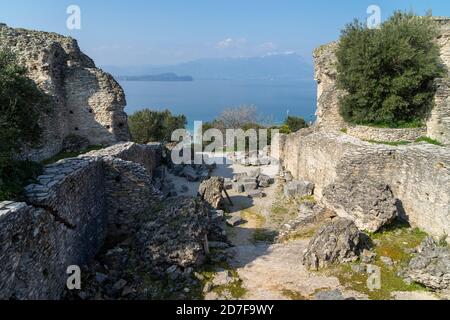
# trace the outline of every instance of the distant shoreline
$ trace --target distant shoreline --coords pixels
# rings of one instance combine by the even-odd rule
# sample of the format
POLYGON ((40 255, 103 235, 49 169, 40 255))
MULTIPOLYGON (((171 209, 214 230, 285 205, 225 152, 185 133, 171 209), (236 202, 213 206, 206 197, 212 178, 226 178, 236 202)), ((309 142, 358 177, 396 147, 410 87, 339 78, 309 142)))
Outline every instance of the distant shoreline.
POLYGON ((134 76, 122 76, 116 77, 119 79, 117 80, 126 81, 133 81, 154 82, 190 82, 194 81, 194 78, 190 76, 178 76, 177 74, 173 73, 165 73, 163 74, 152 75, 134 76))

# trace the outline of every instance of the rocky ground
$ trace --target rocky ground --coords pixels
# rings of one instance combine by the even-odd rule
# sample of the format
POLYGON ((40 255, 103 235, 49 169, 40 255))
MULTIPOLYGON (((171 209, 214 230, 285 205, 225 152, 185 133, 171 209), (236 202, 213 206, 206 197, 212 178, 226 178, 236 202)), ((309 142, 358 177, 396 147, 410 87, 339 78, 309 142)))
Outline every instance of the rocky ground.
MULTIPOLYGON (((314 198, 314 186, 308 182, 294 181, 288 173, 279 173, 279 165, 246 166, 240 163, 213 166, 203 166, 160 169, 156 183, 168 199, 142 220, 138 233, 124 238, 109 240, 95 261, 84 270, 85 289, 75 295, 69 294, 67 299, 239 299, 260 300, 275 299, 302 300, 387 299, 410 300, 422 299, 427 300, 447 298, 450 278, 449 265, 449 249, 427 237, 425 233, 401 223, 394 222, 375 233, 361 233, 361 227, 367 222, 342 218, 314 198), (375 267, 380 269, 381 287, 369 289, 370 270, 375 267)), ((372 194, 377 203, 376 210, 370 213, 376 215, 379 209, 389 213, 384 221, 391 222, 392 198, 384 186, 373 188, 372 194), (386 205, 379 202, 386 198, 386 205)))

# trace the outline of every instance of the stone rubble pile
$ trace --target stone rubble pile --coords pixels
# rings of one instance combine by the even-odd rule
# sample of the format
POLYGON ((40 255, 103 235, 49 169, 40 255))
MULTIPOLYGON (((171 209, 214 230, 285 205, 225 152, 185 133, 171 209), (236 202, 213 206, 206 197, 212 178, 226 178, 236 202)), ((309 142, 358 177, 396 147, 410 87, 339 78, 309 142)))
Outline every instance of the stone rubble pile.
POLYGON ((261 171, 258 167, 258 169, 254 170, 249 173, 239 173, 234 175, 231 181, 226 181, 226 189, 232 189, 238 193, 247 193, 248 197, 253 198, 261 198, 267 196, 261 189, 267 188, 274 184, 275 180, 269 176, 261 173, 261 171))
POLYGON ((215 168, 217 164, 196 164, 192 165, 178 164, 174 164, 169 170, 173 175, 186 178, 189 182, 193 182, 202 181, 207 179, 211 177, 211 173, 215 168))
POLYGON ((223 262, 229 257, 220 251, 229 248, 228 242, 224 228, 224 212, 220 210, 211 210, 208 204, 197 197, 179 197, 152 209, 152 215, 144 217, 137 223, 138 232, 118 238, 107 238, 105 248, 90 265, 83 268, 83 288, 81 292, 73 293, 67 293, 66 299, 98 300, 121 299, 161 299, 163 293, 172 298, 184 299, 191 288, 200 285, 194 275, 194 269, 202 264, 207 256, 213 249, 219 251, 210 257, 212 262, 223 262), (172 285, 163 284, 160 288, 155 283, 159 281, 170 281, 172 285))
POLYGON ((198 193, 202 199, 208 203, 212 208, 217 209, 222 208, 224 198, 223 193, 226 192, 224 185, 224 178, 220 177, 213 177, 202 182, 199 187, 198 193))
POLYGON ((271 165, 278 164, 277 160, 269 155, 268 150, 268 146, 262 150, 249 153, 250 152, 235 152, 230 155, 230 157, 235 164, 237 164, 249 167, 250 166, 266 166, 271 165))

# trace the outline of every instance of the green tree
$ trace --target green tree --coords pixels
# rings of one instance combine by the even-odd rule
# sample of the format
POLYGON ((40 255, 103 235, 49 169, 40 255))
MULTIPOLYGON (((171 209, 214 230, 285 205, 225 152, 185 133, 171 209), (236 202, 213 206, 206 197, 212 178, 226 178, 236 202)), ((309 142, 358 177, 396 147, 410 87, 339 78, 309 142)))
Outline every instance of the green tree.
POLYGON ((171 141, 172 132, 178 129, 184 129, 187 123, 186 117, 184 115, 174 116, 169 110, 159 111, 154 111, 149 109, 145 109, 137 112, 130 116, 128 122, 133 141, 137 143, 145 144, 145 143, 162 141, 167 142, 171 141))
POLYGON ((23 186, 29 178, 38 173, 39 165, 30 162, 18 161, 15 160, 15 155, 23 145, 34 146, 40 141, 41 129, 39 126, 39 120, 49 102, 48 97, 42 92, 38 88, 35 83, 26 76, 27 70, 16 63, 16 58, 12 53, 5 51, 0 51, 0 200, 12 199, 20 194, 23 186))
POLYGON ((350 24, 343 30, 337 52, 337 81, 338 87, 348 93, 340 99, 340 111, 345 120, 351 123, 395 127, 415 125, 421 125, 433 106, 435 90, 434 80, 444 74, 444 68, 440 62, 439 55, 439 49, 435 41, 438 34, 436 26, 431 16, 420 17, 410 13, 395 12, 379 29, 369 29, 362 23, 357 20, 350 24))
POLYGON ((300 130, 300 129, 307 128, 308 126, 307 122, 301 117, 292 116, 288 116, 285 121, 283 126, 284 127, 281 128, 286 127, 291 131, 289 132, 296 132, 300 130))

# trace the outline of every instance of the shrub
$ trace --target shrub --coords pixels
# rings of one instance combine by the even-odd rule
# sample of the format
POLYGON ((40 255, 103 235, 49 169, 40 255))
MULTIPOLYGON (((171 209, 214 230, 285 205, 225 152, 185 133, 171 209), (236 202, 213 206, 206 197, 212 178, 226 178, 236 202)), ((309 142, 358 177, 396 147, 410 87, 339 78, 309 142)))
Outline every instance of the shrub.
POLYGON ((337 52, 337 81, 338 87, 348 93, 340 99, 340 111, 345 120, 351 123, 396 127, 420 126, 432 107, 435 90, 434 80, 444 74, 444 68, 440 63, 438 47, 434 40, 437 36, 437 29, 431 16, 420 17, 410 13, 395 12, 379 29, 369 29, 362 23, 357 20, 350 24, 343 30, 337 52))
POLYGON ((169 110, 161 111, 156 111, 145 109, 144 110, 138 111, 131 115, 128 122, 133 142, 144 144, 152 142, 170 142, 171 138, 172 132, 178 129, 184 129, 187 123, 186 117, 184 115, 174 116, 169 110))
POLYGON ((223 124, 224 129, 243 129, 243 126, 250 124, 260 123, 259 116, 257 112, 257 108, 254 106, 243 105, 238 107, 232 108, 228 108, 223 111, 216 120, 216 124, 217 123, 223 124))
POLYGON ((21 161, 14 160, 15 155, 23 145, 34 146, 40 141, 41 129, 39 126, 39 121, 41 114, 45 111, 49 101, 48 97, 42 92, 41 92, 33 81, 26 77, 27 70, 16 63, 16 58, 12 53, 5 51, 0 51, 0 201, 10 199, 17 197, 20 193, 24 184, 32 177, 39 173, 39 165, 31 162, 21 161))
POLYGON ((292 116, 288 116, 285 121, 283 126, 287 126, 291 132, 296 132, 300 130, 300 129, 307 128, 308 126, 307 122, 301 117, 292 116))

